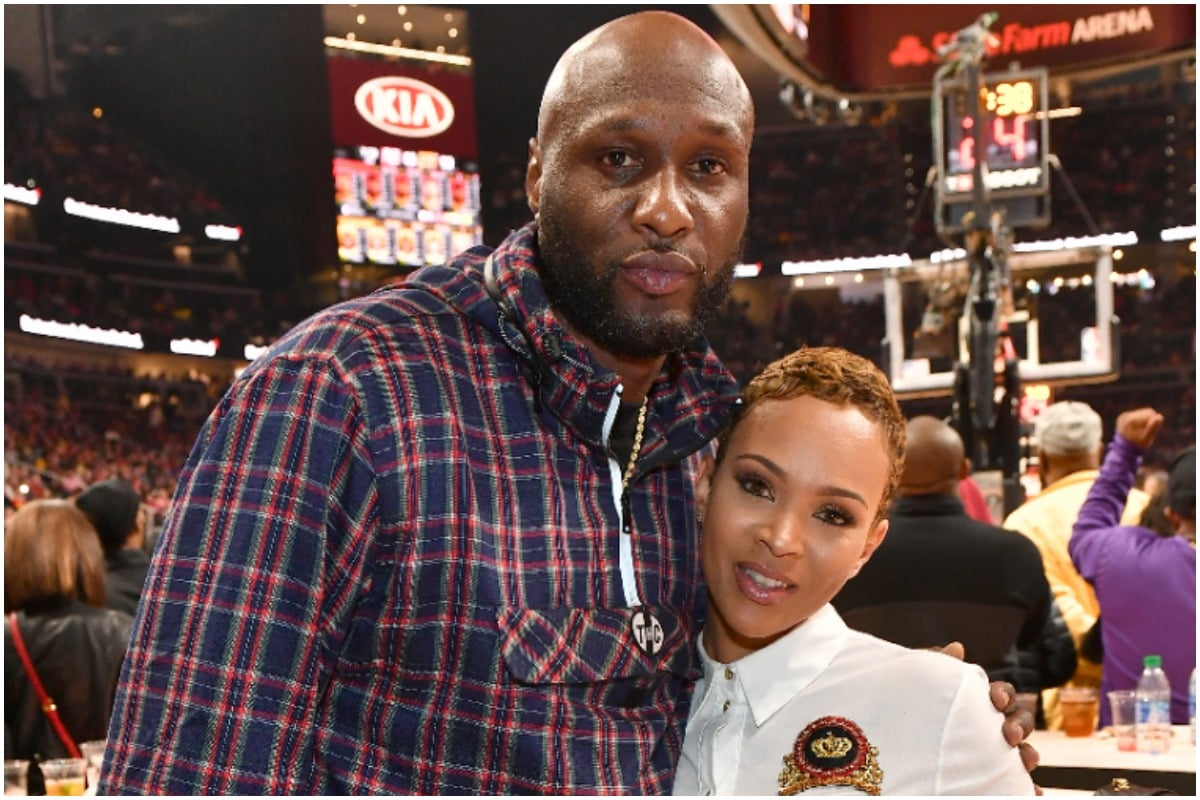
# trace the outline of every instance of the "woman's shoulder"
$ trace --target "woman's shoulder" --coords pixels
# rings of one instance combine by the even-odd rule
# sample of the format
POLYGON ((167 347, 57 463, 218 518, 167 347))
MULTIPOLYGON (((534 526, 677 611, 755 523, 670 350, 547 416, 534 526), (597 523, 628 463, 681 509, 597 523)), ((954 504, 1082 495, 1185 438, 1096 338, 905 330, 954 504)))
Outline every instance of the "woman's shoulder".
POLYGON ((905 647, 859 631, 850 630, 845 646, 839 657, 855 670, 868 674, 876 674, 893 686, 902 684, 907 688, 921 688, 938 685, 956 688, 964 681, 983 676, 986 683, 986 675, 981 667, 946 654, 937 649, 924 649, 905 647))

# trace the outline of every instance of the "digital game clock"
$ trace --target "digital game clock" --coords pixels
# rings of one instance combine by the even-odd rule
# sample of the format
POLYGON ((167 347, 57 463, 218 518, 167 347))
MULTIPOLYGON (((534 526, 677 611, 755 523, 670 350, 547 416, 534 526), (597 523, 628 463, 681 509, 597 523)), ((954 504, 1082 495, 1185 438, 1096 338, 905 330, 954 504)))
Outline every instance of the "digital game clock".
POLYGON ((1012 203, 1012 199, 1045 197, 1049 188, 1047 93, 1046 70, 1037 70, 981 74, 977 107, 973 109, 966 80, 958 77, 935 84, 935 123, 938 187, 942 203, 953 213, 963 213, 963 204, 972 203, 977 154, 982 152, 985 162, 984 177, 988 200, 1009 208, 1009 225, 1029 224, 1042 221, 1041 203, 1012 203))

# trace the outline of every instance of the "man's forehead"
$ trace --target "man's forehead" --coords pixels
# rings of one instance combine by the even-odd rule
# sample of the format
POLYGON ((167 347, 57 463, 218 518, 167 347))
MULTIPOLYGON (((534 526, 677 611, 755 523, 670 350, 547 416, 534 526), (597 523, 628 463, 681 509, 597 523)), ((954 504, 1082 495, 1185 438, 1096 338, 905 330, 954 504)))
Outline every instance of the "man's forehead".
POLYGON ((648 45, 642 41, 648 30, 635 27, 635 36, 600 35, 586 38, 563 56, 547 84, 539 116, 539 133, 549 117, 568 106, 592 106, 634 96, 657 97, 674 103, 703 101, 706 97, 729 112, 744 113, 753 125, 753 106, 749 91, 733 63, 713 40, 694 36, 684 36, 648 45))
POLYGON ((745 139, 748 147, 753 127, 753 108, 747 95, 743 97, 738 86, 730 81, 703 75, 696 70, 652 73, 648 71, 623 70, 619 73, 611 72, 598 81, 594 74, 575 83, 567 81, 562 92, 543 106, 539 133, 543 137, 568 130, 577 133, 584 127, 614 131, 625 130, 632 131, 652 125, 657 118, 665 115, 688 119, 688 123, 704 134, 745 139))

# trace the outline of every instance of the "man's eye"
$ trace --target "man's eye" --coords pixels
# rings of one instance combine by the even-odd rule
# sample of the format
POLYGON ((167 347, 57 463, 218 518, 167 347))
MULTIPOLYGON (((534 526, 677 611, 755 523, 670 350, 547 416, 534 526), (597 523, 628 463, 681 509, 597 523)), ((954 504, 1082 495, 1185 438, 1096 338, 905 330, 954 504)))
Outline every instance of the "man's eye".
POLYGON ((708 174, 722 174, 727 171, 724 162, 714 158, 705 158, 697 161, 696 166, 699 171, 708 174))
POLYGON ((610 151, 603 156, 604 163, 608 166, 616 168, 620 168, 630 166, 632 162, 632 157, 629 153, 622 151, 610 151))

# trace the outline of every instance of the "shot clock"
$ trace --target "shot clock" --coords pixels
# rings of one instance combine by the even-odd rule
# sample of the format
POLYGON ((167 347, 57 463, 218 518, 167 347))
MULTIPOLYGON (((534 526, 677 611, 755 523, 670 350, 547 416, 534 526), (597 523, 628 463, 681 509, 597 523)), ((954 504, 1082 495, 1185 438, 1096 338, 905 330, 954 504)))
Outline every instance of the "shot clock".
POLYGON ((946 218, 938 221, 944 230, 961 230, 961 216, 972 208, 977 153, 982 153, 986 163, 982 171, 991 204, 1004 207, 1011 227, 1048 223, 1048 204, 1044 202, 1050 183, 1048 156, 1047 74, 1045 69, 980 74, 978 97, 975 104, 965 78, 956 77, 935 83, 935 146, 937 162, 938 190, 946 218))

